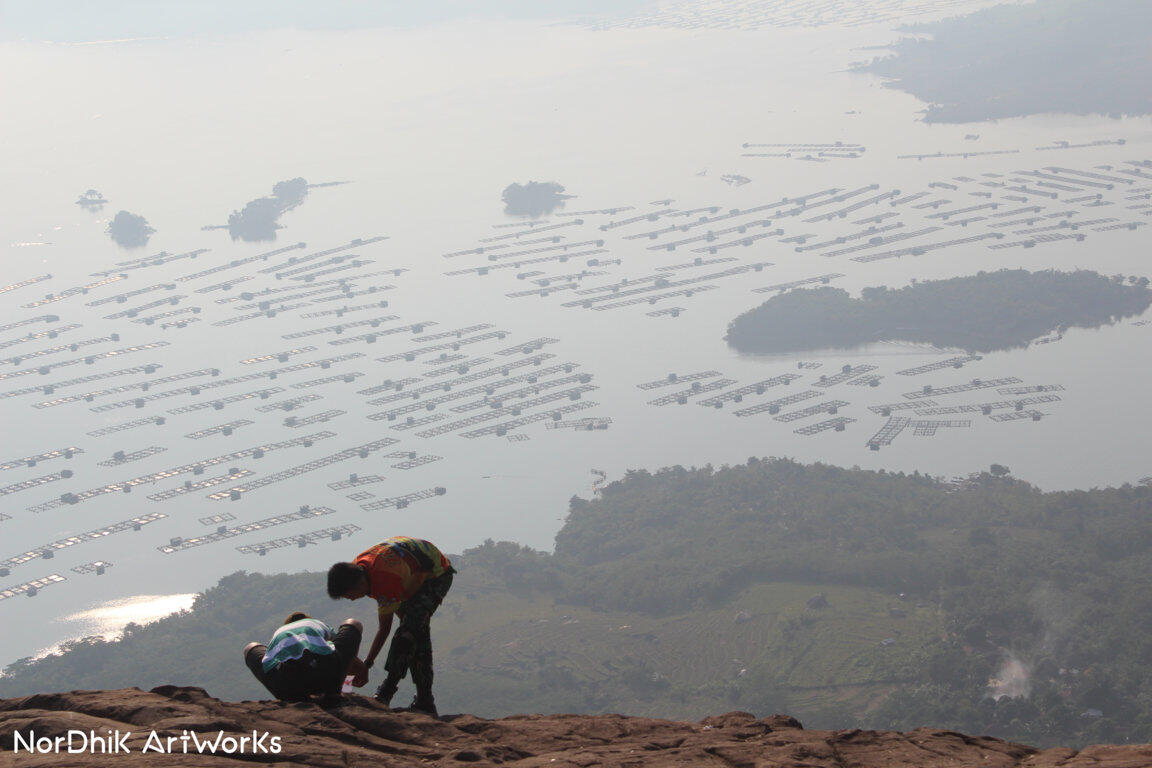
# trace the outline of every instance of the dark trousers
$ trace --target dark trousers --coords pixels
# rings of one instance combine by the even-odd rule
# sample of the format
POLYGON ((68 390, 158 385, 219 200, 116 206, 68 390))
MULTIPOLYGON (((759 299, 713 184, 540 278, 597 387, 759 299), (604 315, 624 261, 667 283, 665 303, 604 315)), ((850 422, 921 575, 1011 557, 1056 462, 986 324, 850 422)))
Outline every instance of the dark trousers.
POLYGON ((357 657, 361 640, 361 631, 351 624, 341 624, 332 642, 336 651, 331 654, 317 654, 307 650, 300 658, 282 662, 265 673, 262 663, 267 646, 262 644, 253 647, 245 653, 245 663, 252 673, 276 699, 287 701, 300 701, 308 699, 310 695, 339 694, 350 663, 357 657))
POLYGON ((427 580, 412 597, 402 603, 396 612, 401 621, 394 634, 384 666, 388 676, 380 688, 391 694, 409 670, 419 698, 431 697, 433 678, 433 661, 430 631, 430 619, 450 589, 455 571, 450 569, 439 577, 427 580))

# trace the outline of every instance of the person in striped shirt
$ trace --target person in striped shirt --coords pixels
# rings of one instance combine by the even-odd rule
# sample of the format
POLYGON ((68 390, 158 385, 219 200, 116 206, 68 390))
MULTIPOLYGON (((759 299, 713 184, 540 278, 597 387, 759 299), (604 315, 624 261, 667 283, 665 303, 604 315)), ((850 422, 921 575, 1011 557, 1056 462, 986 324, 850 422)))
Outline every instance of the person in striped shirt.
POLYGON ((336 563, 329 570, 327 587, 330 597, 354 600, 367 596, 377 600, 379 627, 364 661, 368 668, 372 666, 390 632, 394 614, 400 617, 400 622, 392 641, 384 666, 387 673, 374 698, 389 705, 401 681, 410 670, 417 693, 409 708, 437 716, 432 689, 433 675, 430 619, 450 588, 455 571, 447 557, 429 541, 407 537, 392 537, 361 553, 351 562, 336 563))
POLYGON ((338 698, 346 676, 353 675, 353 686, 363 686, 368 680, 368 669, 358 655, 362 634, 362 624, 356 619, 346 619, 335 632, 328 625, 301 612, 293 612, 274 633, 268 644, 250 643, 244 649, 245 662, 252 673, 276 699, 287 701, 306 701, 313 695, 319 695, 328 700, 338 698))

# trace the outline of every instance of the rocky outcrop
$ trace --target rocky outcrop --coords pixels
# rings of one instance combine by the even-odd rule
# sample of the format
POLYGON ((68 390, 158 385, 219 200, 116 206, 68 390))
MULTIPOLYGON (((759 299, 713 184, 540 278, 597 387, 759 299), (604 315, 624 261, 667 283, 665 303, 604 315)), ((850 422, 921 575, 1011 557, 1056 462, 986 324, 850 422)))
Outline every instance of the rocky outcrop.
POLYGON ((422 714, 391 710, 366 697, 350 696, 331 708, 306 703, 226 702, 212 698, 203 689, 165 686, 146 692, 136 689, 43 694, 0 701, 0 766, 49 766, 53 768, 227 766, 257 763, 324 768, 495 765, 523 768, 562 768, 600 766, 702 766, 762 768, 956 768, 971 766, 990 768, 1142 768, 1152 765, 1152 745, 1097 746, 1079 751, 1060 749, 1041 750, 1000 740, 926 728, 906 733, 855 730, 837 731, 805 730, 797 720, 780 714, 760 719, 748 713, 734 712, 693 723, 620 716, 529 715, 487 720, 468 715, 448 715, 437 720, 422 714), (69 731, 75 747, 83 747, 83 733, 89 738, 87 749, 68 754, 69 731), (26 746, 30 744, 50 750, 30 753, 26 746))

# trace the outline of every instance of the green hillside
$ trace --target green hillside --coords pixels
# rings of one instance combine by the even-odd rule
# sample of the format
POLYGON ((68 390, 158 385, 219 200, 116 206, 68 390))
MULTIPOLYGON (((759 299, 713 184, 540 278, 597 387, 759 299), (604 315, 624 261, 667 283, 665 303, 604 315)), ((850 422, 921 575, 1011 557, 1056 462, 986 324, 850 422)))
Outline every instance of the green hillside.
MULTIPOLYGON (((1005 467, 955 485, 922 475, 849 470, 782 459, 751 460, 734 467, 631 471, 590 499, 573 498, 554 555, 491 540, 452 558, 461 573, 433 623, 440 709, 492 716, 524 712, 608 712, 694 718, 738 708, 760 713, 789 712, 814 726, 907 728, 930 725, 1048 745, 1152 740, 1152 554, 1152 487, 1047 493, 1007 476, 1005 467)), ((193 683, 225 698, 263 697, 261 689, 245 674, 238 654, 246 641, 266 639, 286 613, 304 606, 335 622, 350 614, 370 618, 370 605, 334 603, 323 596, 323 574, 267 575, 237 573, 201 595, 192 611, 129 631, 123 641, 78 643, 62 656, 12 665, 0 682, 0 693, 193 683)))
POLYGON ((519 601, 478 599, 453 602, 437 629, 437 645, 442 651, 438 668, 447 696, 500 712, 619 711, 645 715, 696 719, 735 707, 774 711, 784 708, 809 714, 866 708, 872 699, 892 690, 894 684, 916 681, 916 670, 907 662, 916 649, 940 635, 942 619, 932 606, 908 606, 903 618, 890 613, 897 600, 878 591, 848 587, 822 589, 807 584, 780 583, 749 586, 722 603, 688 613, 657 617, 624 612, 572 608, 542 597, 519 601), (826 607, 809 609, 805 603, 819 593, 826 596, 826 607))

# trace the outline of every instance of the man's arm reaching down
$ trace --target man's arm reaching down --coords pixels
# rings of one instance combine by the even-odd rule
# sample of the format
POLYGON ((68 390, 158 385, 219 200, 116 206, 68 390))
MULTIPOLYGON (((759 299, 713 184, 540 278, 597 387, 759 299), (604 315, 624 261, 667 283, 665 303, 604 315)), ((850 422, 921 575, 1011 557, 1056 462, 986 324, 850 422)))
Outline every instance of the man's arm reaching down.
POLYGON ((371 666, 382 648, 387 638, 390 631, 393 619, 393 612, 385 613, 378 613, 378 629, 367 654, 364 659, 365 663, 369 666, 371 666))

